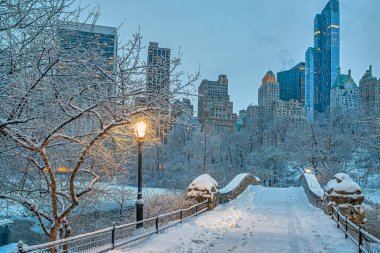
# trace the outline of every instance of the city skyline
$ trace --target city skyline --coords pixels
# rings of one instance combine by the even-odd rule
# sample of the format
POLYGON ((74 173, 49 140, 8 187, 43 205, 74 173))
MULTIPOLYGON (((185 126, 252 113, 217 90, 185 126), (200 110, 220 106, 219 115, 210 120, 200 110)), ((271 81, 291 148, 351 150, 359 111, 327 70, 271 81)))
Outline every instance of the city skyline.
MULTIPOLYGON (((148 45, 150 41, 158 41, 163 47, 170 48, 175 55, 179 46, 183 55, 183 70, 187 72, 196 72, 199 63, 201 67, 201 80, 224 74, 229 75, 231 100, 235 105, 234 112, 244 109, 250 104, 257 104, 257 91, 261 82, 262 75, 270 70, 276 73, 280 71, 289 69, 298 63, 304 61, 304 55, 307 48, 313 44, 313 38, 314 16, 322 10, 328 1, 308 1, 294 0, 290 6, 288 1, 241 1, 238 5, 228 1, 213 1, 193 3, 167 1, 163 2, 153 1, 116 1, 112 3, 106 3, 102 0, 98 1, 102 15, 98 18, 98 24, 110 26, 117 26, 126 19, 126 24, 120 33, 121 39, 126 40, 131 33, 137 30, 140 24, 143 37, 144 45, 148 45), (146 15, 140 16, 136 15, 139 9, 144 9, 146 15), (166 10, 166 14, 158 17, 159 9, 166 10), (177 20, 173 24, 170 20, 177 20), (287 21, 287 26, 282 25, 287 21)), ((380 25, 372 22, 380 3, 374 0, 359 1, 347 0, 340 0, 341 14, 341 68, 343 73, 352 68, 352 76, 357 83, 369 65, 373 65, 375 71, 380 71, 379 61, 375 56, 380 54, 380 49, 373 47, 378 36, 374 33, 363 33, 363 27, 371 27, 377 31, 380 25)), ((92 1, 90 6, 95 6, 96 2, 92 1)), ((375 72, 374 76, 379 76, 379 72, 375 72)), ((191 102, 196 105, 196 98, 191 102)), ((82 1, 84 5, 90 1, 82 1)))

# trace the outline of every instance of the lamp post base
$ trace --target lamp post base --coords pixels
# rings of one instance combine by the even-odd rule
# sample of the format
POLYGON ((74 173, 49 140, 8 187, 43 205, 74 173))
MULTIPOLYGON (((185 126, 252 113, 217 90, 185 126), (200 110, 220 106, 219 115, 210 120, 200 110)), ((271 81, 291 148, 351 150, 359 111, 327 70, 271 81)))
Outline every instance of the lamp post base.
MULTIPOLYGON (((142 199, 138 199, 136 202, 136 222, 142 221, 143 219, 143 209, 144 205, 142 199)), ((143 227, 143 222, 141 222, 136 224, 136 228, 140 228, 143 227)))

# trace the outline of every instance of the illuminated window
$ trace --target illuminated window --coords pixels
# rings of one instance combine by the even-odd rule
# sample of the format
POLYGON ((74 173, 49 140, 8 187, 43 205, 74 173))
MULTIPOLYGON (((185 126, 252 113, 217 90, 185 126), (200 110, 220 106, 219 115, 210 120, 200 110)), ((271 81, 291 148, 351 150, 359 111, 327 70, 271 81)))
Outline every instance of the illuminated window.
POLYGON ((95 34, 95 37, 100 37, 102 35, 98 34, 95 34))

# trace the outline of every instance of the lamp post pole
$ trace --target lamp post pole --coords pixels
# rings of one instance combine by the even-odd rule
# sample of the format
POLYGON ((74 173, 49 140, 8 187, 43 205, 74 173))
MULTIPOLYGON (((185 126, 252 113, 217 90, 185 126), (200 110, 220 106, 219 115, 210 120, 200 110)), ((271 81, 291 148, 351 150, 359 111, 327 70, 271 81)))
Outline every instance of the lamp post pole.
MULTIPOLYGON (((143 208, 144 206, 142 198, 142 148, 143 142, 141 138, 139 138, 137 142, 138 146, 138 191, 136 205, 136 221, 138 222, 143 220, 143 208)), ((136 224, 136 228, 140 228, 143 227, 143 223, 142 222, 136 224)))

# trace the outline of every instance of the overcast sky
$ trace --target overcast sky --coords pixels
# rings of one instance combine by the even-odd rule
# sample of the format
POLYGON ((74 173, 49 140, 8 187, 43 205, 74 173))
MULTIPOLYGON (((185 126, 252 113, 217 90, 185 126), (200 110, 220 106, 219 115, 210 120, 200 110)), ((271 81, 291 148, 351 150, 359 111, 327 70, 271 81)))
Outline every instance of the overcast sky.
MULTIPOLYGON (((315 14, 320 13, 328 1, 322 0, 184 0, 81 0, 82 5, 89 4, 93 6, 99 3, 101 15, 96 24, 110 26, 116 26, 125 21, 120 37, 125 40, 134 31, 140 26, 144 42, 146 46, 150 41, 158 42, 160 47, 171 48, 173 55, 180 46, 183 53, 183 70, 190 73, 196 71, 201 66, 201 79, 216 80, 219 74, 227 74, 229 81, 229 93, 233 102, 235 112, 246 108, 250 103, 257 104, 257 94, 263 75, 269 70, 276 72, 289 68, 304 60, 305 51, 309 46, 313 46, 313 22, 315 14)), ((380 77, 380 23, 379 18, 380 0, 340 0, 341 24, 341 64, 342 72, 346 72, 351 67, 354 80, 358 84, 361 77, 371 63, 373 67, 374 76, 380 77)), ((147 55, 144 51, 144 60, 147 55)))

